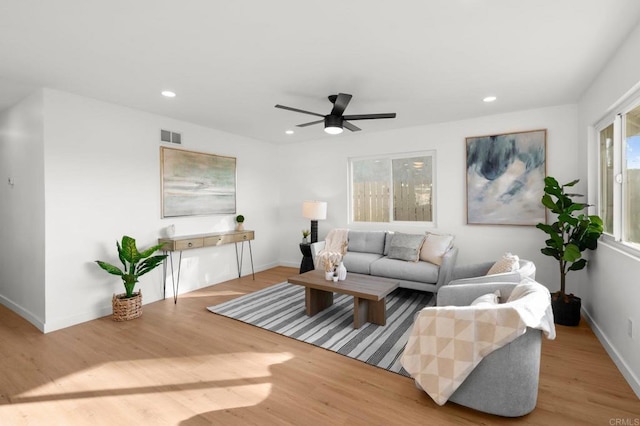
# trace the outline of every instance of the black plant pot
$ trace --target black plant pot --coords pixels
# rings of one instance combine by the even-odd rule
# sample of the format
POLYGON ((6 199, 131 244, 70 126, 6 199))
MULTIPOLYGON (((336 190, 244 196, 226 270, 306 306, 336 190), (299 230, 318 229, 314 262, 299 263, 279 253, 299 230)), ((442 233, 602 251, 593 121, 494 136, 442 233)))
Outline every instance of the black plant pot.
POLYGON ((578 326, 580 321, 581 299, 573 294, 565 295, 564 296, 558 293, 553 293, 551 303, 554 316, 554 321, 556 324, 570 326, 578 326))

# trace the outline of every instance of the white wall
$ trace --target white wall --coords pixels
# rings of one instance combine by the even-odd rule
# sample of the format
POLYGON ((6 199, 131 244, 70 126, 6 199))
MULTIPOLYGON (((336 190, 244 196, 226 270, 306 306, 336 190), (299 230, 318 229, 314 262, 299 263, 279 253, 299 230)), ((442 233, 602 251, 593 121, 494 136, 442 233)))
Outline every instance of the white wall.
MULTIPOLYGON (((40 207, 40 217, 45 216, 47 231, 34 232, 34 241, 43 246, 46 258, 46 273, 42 272, 46 288, 41 284, 40 293, 46 292, 46 320, 41 329, 50 331, 111 313, 111 294, 123 292, 123 286, 118 277, 106 274, 92 261, 99 259, 119 264, 114 242, 124 234, 134 236, 142 249, 155 244, 163 229, 170 224, 176 224, 176 235, 181 235, 234 229, 233 215, 164 219, 160 218, 160 198, 159 137, 161 128, 182 132, 184 149, 237 157, 237 209, 247 217, 245 227, 256 231, 256 240, 252 243, 256 271, 277 265, 277 230, 273 225, 277 220, 278 182, 271 172, 276 161, 270 144, 236 136, 159 116, 62 92, 44 89, 44 169, 41 160, 39 175, 44 170, 45 205, 40 207)), ((180 293, 237 277, 234 245, 183 252, 180 293)), ((143 290, 144 304, 162 298, 162 277, 160 268, 142 277, 138 286, 143 290)), ((243 276, 251 272, 248 260, 243 267, 243 276)), ((166 297, 171 297, 172 291, 169 283, 166 297)))
MULTIPOLYGON (((638 307, 640 299, 640 286, 638 280, 640 273, 640 259, 621 252, 612 245, 601 242, 588 268, 588 273, 580 288, 580 293, 583 297, 583 307, 595 332, 633 388, 636 394, 640 396, 640 311, 638 307), (627 335, 627 319, 633 319, 635 330, 633 339, 627 335)), ((597 169, 597 141, 589 128, 599 121, 608 111, 614 111, 611 107, 640 85, 638 73, 640 66, 640 25, 630 35, 626 41, 609 61, 607 66, 583 95, 579 105, 579 129, 580 151, 584 156, 583 169, 589 169, 589 191, 593 200, 597 199, 598 178, 597 169), (588 150, 589 158, 585 157, 588 150)))
POLYGON ((44 232, 44 168, 43 145, 43 93, 39 91, 0 114, 0 242, 0 302, 22 316, 41 329, 45 318, 45 284, 44 280, 45 250, 43 238, 44 232), (13 186, 8 183, 9 177, 14 181, 13 186))
MULTIPOLYGON (((584 177, 579 172, 578 158, 574 154, 577 148, 577 110, 575 105, 560 106, 484 117, 475 119, 376 133, 350 134, 346 137, 328 137, 308 143, 282 146, 279 154, 286 167, 282 168, 281 216, 283 220, 282 260, 291 266, 298 265, 301 257, 298 246, 302 229, 309 228, 309 222, 301 216, 301 205, 306 198, 328 201, 328 219, 319 223, 319 240, 333 227, 342 227, 377 229, 389 229, 387 225, 349 225, 347 216, 348 158, 366 155, 435 150, 437 155, 436 210, 437 229, 433 231, 455 234, 455 243, 460 249, 458 263, 463 264, 494 259, 509 251, 534 261, 538 268, 537 278, 555 292, 559 287, 559 276, 555 262, 540 253, 546 235, 532 226, 492 226, 466 225, 465 182, 466 170, 465 137, 526 130, 547 129, 547 172, 564 181, 584 177)), ((409 232, 425 232, 422 227, 393 225, 394 230, 409 232)))

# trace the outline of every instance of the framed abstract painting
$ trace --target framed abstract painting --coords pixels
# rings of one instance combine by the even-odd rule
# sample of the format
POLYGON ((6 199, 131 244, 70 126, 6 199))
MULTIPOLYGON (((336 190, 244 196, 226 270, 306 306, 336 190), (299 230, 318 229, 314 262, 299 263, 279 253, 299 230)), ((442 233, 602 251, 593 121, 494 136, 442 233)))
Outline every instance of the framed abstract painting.
POLYGON ((546 210, 541 202, 544 191, 544 179, 546 175, 546 129, 466 138, 466 166, 467 224, 502 225, 535 225, 541 222, 546 222, 546 210))
POLYGON ((236 158, 171 148, 161 147, 160 155, 161 159, 161 176, 162 218, 170 217, 221 214, 236 214, 236 158))

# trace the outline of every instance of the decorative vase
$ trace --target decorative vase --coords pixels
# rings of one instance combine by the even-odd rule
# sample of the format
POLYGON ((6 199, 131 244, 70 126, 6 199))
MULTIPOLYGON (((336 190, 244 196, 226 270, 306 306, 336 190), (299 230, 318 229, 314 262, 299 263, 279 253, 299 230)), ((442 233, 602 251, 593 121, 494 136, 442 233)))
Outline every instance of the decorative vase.
POLYGON ((341 261, 337 269, 338 279, 341 281, 345 280, 347 276, 347 270, 342 261, 341 261))
POLYGON ((236 230, 239 231, 244 231, 244 226, 243 222, 239 222, 238 224, 237 222, 236 230))
POLYGON ((338 281, 338 277, 337 275, 333 275, 332 280, 334 281, 332 282, 336 282, 338 281))
POLYGON ((332 271, 326 271, 325 274, 325 278, 327 281, 331 281, 333 280, 334 272, 332 271))
POLYGON ((302 240, 302 244, 308 244, 309 240, 308 242, 308 237, 303 237, 302 240))
POLYGON ((173 224, 170 225, 165 228, 165 233, 168 238, 172 238, 175 234, 175 225, 173 224))
POLYGON ((114 294, 112 299, 113 317, 113 321, 125 321, 137 318, 142 315, 142 295, 140 290, 139 292, 133 294, 133 297, 125 298, 125 293, 116 295, 114 294))

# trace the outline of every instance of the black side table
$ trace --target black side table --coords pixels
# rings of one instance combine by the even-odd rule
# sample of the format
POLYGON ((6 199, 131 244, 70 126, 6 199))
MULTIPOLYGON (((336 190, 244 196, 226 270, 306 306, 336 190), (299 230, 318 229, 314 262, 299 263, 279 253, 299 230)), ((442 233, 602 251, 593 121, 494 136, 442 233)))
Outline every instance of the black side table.
POLYGON ((303 256, 301 264, 299 273, 301 274, 315 269, 314 266, 313 259, 311 253, 311 243, 300 243, 300 249, 303 256))

